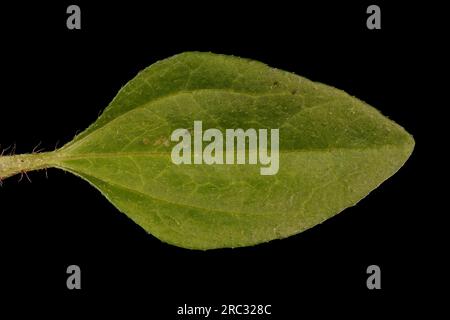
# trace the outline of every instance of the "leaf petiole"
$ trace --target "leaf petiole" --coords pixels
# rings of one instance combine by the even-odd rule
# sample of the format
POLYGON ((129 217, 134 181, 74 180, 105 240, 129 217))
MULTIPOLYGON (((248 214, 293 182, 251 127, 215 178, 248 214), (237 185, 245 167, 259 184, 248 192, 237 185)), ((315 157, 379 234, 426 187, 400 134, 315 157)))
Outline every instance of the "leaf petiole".
POLYGON ((55 157, 56 157, 56 152, 47 152, 43 153, 22 154, 16 155, 0 156, 0 178, 1 180, 18 174, 41 169, 45 169, 53 166, 55 157))

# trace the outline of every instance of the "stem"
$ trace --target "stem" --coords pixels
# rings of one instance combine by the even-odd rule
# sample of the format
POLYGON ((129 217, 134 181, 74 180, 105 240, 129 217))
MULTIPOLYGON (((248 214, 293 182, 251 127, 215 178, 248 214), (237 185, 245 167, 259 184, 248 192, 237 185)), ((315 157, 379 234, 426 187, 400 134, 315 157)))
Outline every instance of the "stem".
POLYGON ((35 170, 48 168, 52 166, 52 160, 55 156, 54 152, 46 152, 44 153, 28 154, 24 154, 9 156, 0 156, 0 180, 10 177, 23 172, 26 172, 35 170))

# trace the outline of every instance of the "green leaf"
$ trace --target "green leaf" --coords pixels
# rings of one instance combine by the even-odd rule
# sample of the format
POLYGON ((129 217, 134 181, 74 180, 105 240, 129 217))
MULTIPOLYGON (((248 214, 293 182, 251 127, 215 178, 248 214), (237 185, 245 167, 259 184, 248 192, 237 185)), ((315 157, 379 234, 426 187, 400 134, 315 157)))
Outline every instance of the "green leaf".
POLYGON ((247 246, 290 236, 316 225, 355 204, 399 169, 409 157, 414 147, 414 140, 404 129, 365 103, 339 90, 251 60, 209 53, 188 52, 157 62, 141 72, 122 89, 95 123, 59 150, 49 153, 0 157, 0 177, 4 178, 22 171, 54 167, 69 171, 91 183, 114 205, 147 231, 165 242, 187 248, 204 249, 247 246), (279 129, 279 153, 272 150, 274 156, 279 156, 279 171, 272 175, 260 175, 260 164, 173 164, 170 153, 177 142, 170 141, 172 132, 180 128, 192 129, 195 121, 202 121, 204 129, 216 128, 225 133, 225 129, 279 129))

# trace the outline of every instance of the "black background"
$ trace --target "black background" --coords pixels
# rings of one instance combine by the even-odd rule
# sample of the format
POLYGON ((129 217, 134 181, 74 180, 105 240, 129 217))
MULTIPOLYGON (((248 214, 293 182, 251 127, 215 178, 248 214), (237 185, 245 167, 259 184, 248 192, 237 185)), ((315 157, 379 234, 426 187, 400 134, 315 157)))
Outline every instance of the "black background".
POLYGON ((186 304, 218 306, 225 303, 242 304, 272 304, 273 319, 299 318, 309 311, 319 314, 373 316, 414 311, 421 305, 414 302, 424 293, 423 256, 425 243, 417 238, 421 209, 418 185, 420 181, 419 162, 421 143, 419 119, 421 85, 416 81, 424 60, 421 43, 430 41, 430 36, 416 20, 430 12, 422 8, 379 2, 382 12, 382 30, 366 29, 366 7, 373 2, 307 4, 278 1, 266 4, 219 1, 159 4, 152 2, 145 5, 127 1, 117 4, 82 1, 54 3, 30 2, 1 6, 1 77, 0 142, 2 148, 16 143, 16 153, 30 152, 39 142, 42 149, 53 150, 57 142, 61 146, 94 121, 120 88, 139 71, 158 60, 188 50, 209 51, 251 58, 342 89, 376 107, 414 135, 417 144, 414 154, 400 171, 358 204, 324 223, 296 236, 248 248, 215 250, 206 252, 185 250, 162 243, 116 210, 101 194, 79 178, 55 169, 48 170, 48 180, 44 172, 28 173, 32 183, 13 177, 5 181, 0 189, 1 266, 3 271, 1 288, 11 301, 24 305, 15 311, 20 312, 33 302, 47 312, 64 305, 68 314, 87 305, 103 311, 116 311, 126 305, 129 311, 143 311, 149 319, 176 319, 176 306, 186 304), (69 291, 66 287, 66 267, 72 264, 80 265, 82 272, 82 291, 69 291), (66 30, 66 11, 69 4, 79 4, 82 12, 82 30, 66 30), (380 265, 382 273, 382 290, 368 290, 366 268, 372 264, 380 265))

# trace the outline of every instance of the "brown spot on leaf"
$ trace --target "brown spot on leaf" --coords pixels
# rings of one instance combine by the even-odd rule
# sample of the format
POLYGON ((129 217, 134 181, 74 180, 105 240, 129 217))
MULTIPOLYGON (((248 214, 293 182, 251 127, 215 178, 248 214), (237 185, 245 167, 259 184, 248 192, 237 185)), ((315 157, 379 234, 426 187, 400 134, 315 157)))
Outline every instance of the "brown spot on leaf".
POLYGON ((166 137, 162 136, 164 137, 161 137, 155 141, 153 145, 156 146, 161 146, 159 145, 168 146, 170 145, 169 141, 166 137))

